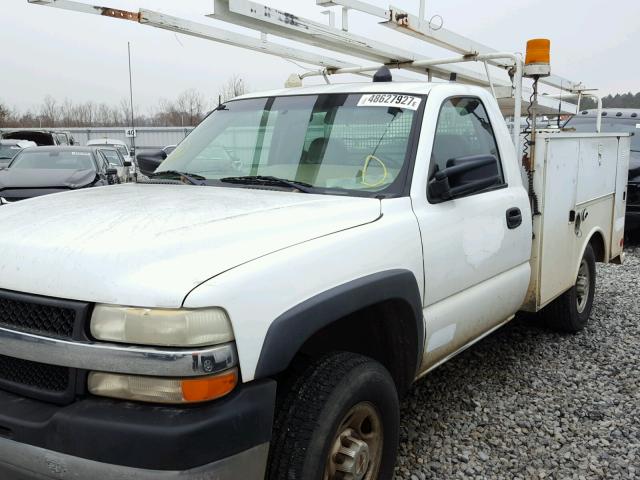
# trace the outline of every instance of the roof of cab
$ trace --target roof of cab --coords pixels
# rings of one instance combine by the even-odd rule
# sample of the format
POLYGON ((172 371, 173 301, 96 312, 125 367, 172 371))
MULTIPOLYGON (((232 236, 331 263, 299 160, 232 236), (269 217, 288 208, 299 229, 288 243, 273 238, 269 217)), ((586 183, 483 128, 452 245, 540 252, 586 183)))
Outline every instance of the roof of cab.
POLYGON ((346 83, 287 88, 268 91, 250 93, 234 98, 234 100, 277 96, 307 95, 322 94, 345 93, 400 93, 420 95, 428 94, 431 89, 437 84, 422 82, 361 82, 359 83, 346 83))

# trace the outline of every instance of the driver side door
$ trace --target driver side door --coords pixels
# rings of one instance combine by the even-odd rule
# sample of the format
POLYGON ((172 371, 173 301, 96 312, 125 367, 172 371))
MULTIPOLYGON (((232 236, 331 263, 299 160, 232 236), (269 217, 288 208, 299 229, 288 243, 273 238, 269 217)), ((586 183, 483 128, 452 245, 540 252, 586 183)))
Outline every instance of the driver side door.
POLYGON ((445 99, 441 104, 429 160, 428 179, 432 182, 437 172, 479 156, 495 160, 495 164, 474 173, 475 181, 489 180, 490 185, 481 190, 445 200, 426 197, 426 201, 414 202, 414 210, 422 232, 425 281, 424 313, 427 335, 422 367, 423 372, 445 360, 467 345, 508 320, 520 307, 527 289, 530 273, 529 263, 531 234, 528 197, 514 165, 506 169, 503 160, 514 151, 503 152, 499 146, 490 117, 481 99, 476 97, 459 96, 445 99), (520 223, 508 217, 519 211, 520 223))

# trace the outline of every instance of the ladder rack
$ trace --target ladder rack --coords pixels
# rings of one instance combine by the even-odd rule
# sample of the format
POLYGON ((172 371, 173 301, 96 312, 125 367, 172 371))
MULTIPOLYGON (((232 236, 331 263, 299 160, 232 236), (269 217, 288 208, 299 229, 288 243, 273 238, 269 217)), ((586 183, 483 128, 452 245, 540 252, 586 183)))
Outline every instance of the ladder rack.
MULTIPOLYGON (((137 22, 141 24, 264 53, 320 67, 318 70, 298 75, 299 80, 312 76, 322 76, 328 83, 330 76, 345 73, 369 75, 383 65, 425 75, 427 80, 439 79, 480 86, 490 89, 497 100, 504 116, 514 116, 514 125, 519 125, 522 111, 528 108, 532 90, 523 86, 522 75, 523 61, 520 54, 501 52, 446 29, 441 25, 437 28, 429 21, 393 6, 386 9, 375 6, 361 0, 315 0, 319 7, 342 7, 342 23, 340 28, 315 21, 249 0, 214 0, 214 12, 206 16, 226 23, 249 28, 255 32, 255 37, 169 15, 146 9, 135 12, 91 5, 73 0, 27 0, 30 3, 137 22), (349 29, 348 17, 351 9, 375 17, 380 25, 418 40, 453 52, 457 56, 436 59, 353 33, 349 29), (484 72, 464 68, 461 63, 478 62, 484 65, 484 72), (294 47, 275 42, 269 36, 293 41, 302 46, 294 47), (336 58, 336 54, 359 59, 369 63, 361 64, 336 58), (304 45, 318 48, 329 53, 323 54, 304 49, 304 45), (503 71, 502 78, 498 78, 499 69, 503 71)), ((578 106, 561 100, 570 96, 580 99, 587 90, 582 84, 553 75, 539 80, 540 83, 559 90, 559 95, 541 95, 537 97, 536 110, 538 115, 576 114, 578 106)), ((514 128, 514 144, 519 145, 519 130, 514 128)), ((424 15, 424 0, 420 0, 420 12, 424 15)))

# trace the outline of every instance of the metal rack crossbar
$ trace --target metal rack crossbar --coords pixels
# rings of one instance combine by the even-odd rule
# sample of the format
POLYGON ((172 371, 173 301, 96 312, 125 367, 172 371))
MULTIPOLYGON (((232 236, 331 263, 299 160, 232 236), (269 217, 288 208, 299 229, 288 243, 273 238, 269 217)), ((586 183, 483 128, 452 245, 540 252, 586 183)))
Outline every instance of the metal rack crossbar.
MULTIPOLYGON (((296 76, 300 80, 313 76, 323 76, 328 83, 330 75, 347 74, 369 75, 382 66, 401 69, 425 75, 428 79, 455 80, 459 82, 489 88, 498 101, 503 113, 514 117, 514 125, 518 125, 523 109, 528 107, 531 90, 523 86, 523 61, 520 54, 501 52, 446 29, 442 25, 434 26, 433 19, 425 20, 425 0, 420 0, 420 15, 417 16, 393 6, 386 9, 374 6, 362 0, 315 0, 319 7, 342 7, 342 24, 340 28, 315 21, 249 0, 214 0, 214 12, 207 16, 226 23, 251 29, 256 33, 255 37, 204 24, 146 9, 135 12, 91 5, 73 0, 27 0, 30 3, 136 22, 141 24, 201 38, 316 66, 321 68, 296 76), (349 29, 349 13, 352 9, 382 20, 379 24, 424 42, 454 52, 458 56, 436 59, 353 33, 349 29), (318 48, 329 53, 325 54, 272 41, 269 37, 275 37, 318 48), (509 81, 492 76, 488 66, 508 71, 509 81), (484 65, 484 72, 463 68, 460 64, 478 62, 484 65), (373 64, 362 65, 335 57, 336 54, 359 59, 373 64)), ((578 108, 575 104, 564 102, 555 95, 540 95, 535 106, 538 113, 544 115, 575 114, 578 108)), ((580 97, 588 90, 580 83, 553 75, 540 79, 540 83, 558 89, 564 99, 570 96, 580 97)), ((519 145, 519 128, 513 128, 514 144, 519 145)))

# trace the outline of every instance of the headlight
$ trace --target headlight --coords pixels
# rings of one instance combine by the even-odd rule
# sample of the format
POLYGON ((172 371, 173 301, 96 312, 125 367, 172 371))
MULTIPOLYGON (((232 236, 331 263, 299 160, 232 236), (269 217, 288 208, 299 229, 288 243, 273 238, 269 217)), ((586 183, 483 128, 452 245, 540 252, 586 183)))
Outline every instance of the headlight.
POLYGON ((184 379, 180 379, 138 376, 97 372, 90 372, 88 379, 88 389, 92 394, 107 397, 130 400, 172 404, 195 403, 213 400, 226 395, 234 389, 238 380, 237 368, 234 368, 212 376, 184 379))
POLYGON ((98 340, 145 345, 185 347, 214 345, 231 341, 234 337, 229 319, 225 311, 219 308, 197 309, 155 309, 126 307, 106 305, 96 305, 92 315, 90 328, 92 336, 98 340))

